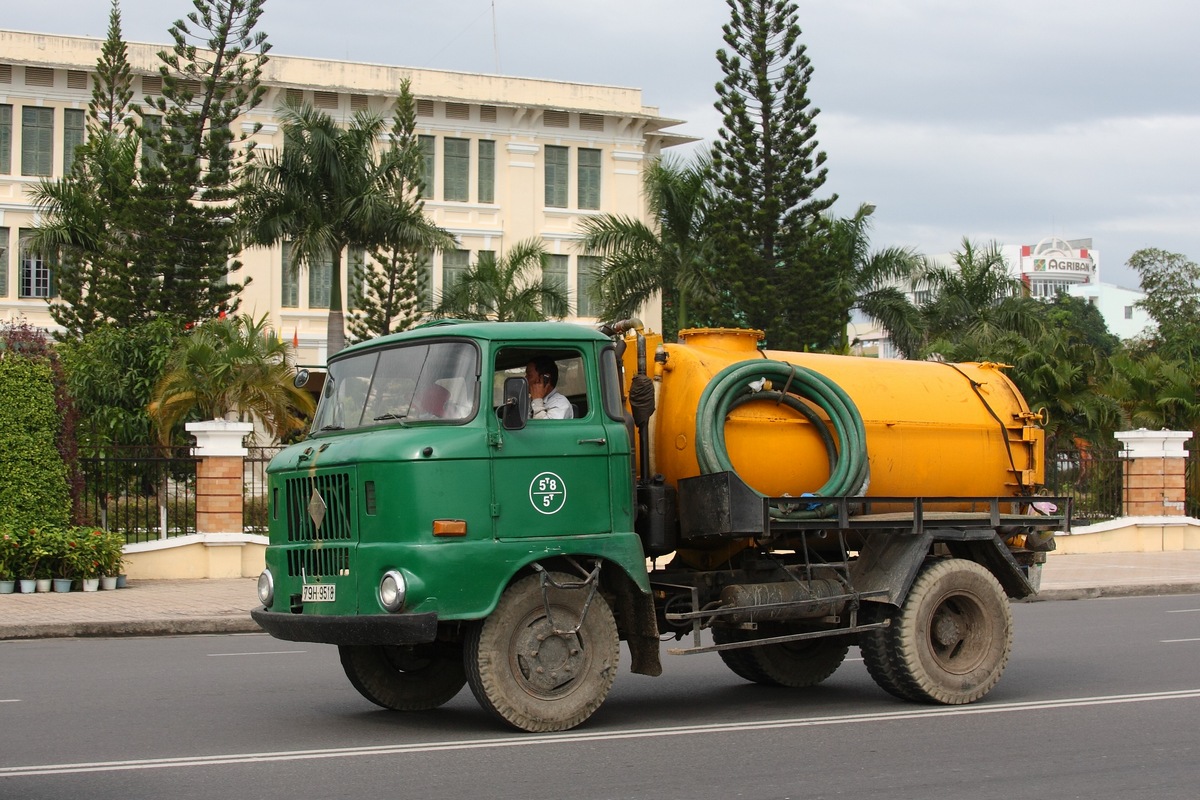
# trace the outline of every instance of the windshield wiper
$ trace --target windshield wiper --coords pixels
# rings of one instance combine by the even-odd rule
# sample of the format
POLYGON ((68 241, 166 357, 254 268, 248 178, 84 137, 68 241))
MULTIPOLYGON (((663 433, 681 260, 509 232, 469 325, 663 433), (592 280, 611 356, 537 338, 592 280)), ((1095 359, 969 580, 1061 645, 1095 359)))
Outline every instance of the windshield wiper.
POLYGON ((382 421, 401 421, 402 425, 404 425, 403 421, 407 418, 408 414, 406 413, 399 413, 389 412, 373 418, 373 421, 379 422, 382 421))
POLYGON ((318 430, 322 431, 330 431, 345 430, 344 426, 331 424, 323 426, 318 430))

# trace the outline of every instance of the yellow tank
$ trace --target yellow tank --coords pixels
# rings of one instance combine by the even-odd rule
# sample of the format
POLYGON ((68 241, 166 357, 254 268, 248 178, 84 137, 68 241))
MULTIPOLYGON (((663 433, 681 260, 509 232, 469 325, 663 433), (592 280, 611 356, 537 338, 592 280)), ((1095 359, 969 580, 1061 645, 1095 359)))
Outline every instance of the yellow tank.
MULTIPOLYGON (((696 450, 697 408, 705 388, 722 369, 741 362, 764 358, 807 368, 831 380, 849 396, 862 416, 869 469, 867 496, 1014 496, 1028 493, 1043 481, 1042 430, 1014 384, 993 363, 952 364, 757 350, 762 332, 724 329, 694 329, 681 332, 680 342, 661 345, 666 362, 656 363, 654 355, 662 337, 647 334, 648 372, 656 380, 657 410, 651 422, 651 470, 672 483, 701 473, 696 450)), ((796 411, 773 400, 755 400, 732 410, 725 421, 725 446, 735 471, 750 487, 767 496, 798 495, 819 490, 830 477, 830 462, 815 424, 796 411)), ((636 372, 636 344, 632 338, 624 356, 627 380, 636 372)), ((830 427, 828 413, 817 414, 830 427)), ((783 389, 775 380, 767 388, 783 389)))

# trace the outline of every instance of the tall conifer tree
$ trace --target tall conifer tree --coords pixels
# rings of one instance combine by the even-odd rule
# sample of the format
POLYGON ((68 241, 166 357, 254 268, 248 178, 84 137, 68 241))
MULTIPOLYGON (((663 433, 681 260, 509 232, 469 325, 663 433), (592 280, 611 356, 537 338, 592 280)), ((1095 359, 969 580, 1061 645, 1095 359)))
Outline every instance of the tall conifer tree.
POLYGON ((817 151, 816 114, 806 93, 813 70, 800 39, 796 5, 788 0, 727 0, 732 15, 723 29, 726 46, 716 53, 725 77, 716 87, 723 123, 713 152, 713 172, 718 201, 711 219, 716 244, 717 284, 724 291, 711 321, 765 329, 769 346, 796 349, 829 347, 838 337, 838 325, 843 316, 836 307, 830 263, 814 242, 825 212, 837 197, 817 195, 826 179, 825 153, 817 151))

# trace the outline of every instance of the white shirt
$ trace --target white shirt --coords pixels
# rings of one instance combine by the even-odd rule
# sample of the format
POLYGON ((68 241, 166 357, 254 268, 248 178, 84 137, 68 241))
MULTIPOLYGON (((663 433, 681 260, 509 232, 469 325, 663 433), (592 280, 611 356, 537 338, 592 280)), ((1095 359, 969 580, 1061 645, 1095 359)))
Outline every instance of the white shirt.
POLYGON ((568 399, 553 388, 547 396, 541 399, 533 398, 531 401, 532 419, 573 419, 573 410, 568 399))

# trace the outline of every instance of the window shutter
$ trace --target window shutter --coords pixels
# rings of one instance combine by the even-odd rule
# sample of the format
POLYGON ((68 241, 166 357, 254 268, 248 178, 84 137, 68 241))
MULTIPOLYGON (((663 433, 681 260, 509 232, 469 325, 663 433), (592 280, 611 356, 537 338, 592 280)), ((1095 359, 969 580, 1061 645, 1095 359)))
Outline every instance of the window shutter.
POLYGON ((446 119, 465 120, 470 120, 470 105, 465 103, 448 102, 445 106, 446 119))
POLYGON ((495 203, 495 142, 491 140, 478 140, 478 170, 477 203, 495 203))
POLYGON ((350 94, 350 107, 352 112, 367 111, 369 107, 368 97, 363 94, 350 94))
POLYGON ((417 140, 422 154, 422 172, 421 177, 422 187, 419 197, 426 198, 433 198, 436 163, 435 159, 436 141, 434 136, 420 135, 417 140))
POLYGON ((299 304, 299 288, 298 273, 292 259, 292 243, 288 241, 283 241, 282 247, 281 294, 281 306, 287 308, 297 308, 299 304))
POLYGON ((577 260, 576 305, 576 315, 580 317, 595 317, 597 313, 596 302, 592 294, 599 271, 601 258, 592 256, 579 256, 577 260))
POLYGON ((579 148, 577 152, 578 162, 578 177, 577 194, 578 208, 598 210, 600 206, 601 160, 601 151, 597 149, 585 148, 579 148))
POLYGON ((0 227, 0 297, 8 297, 8 278, 10 270, 9 252, 9 240, 10 230, 6 227, 0 227))
POLYGON ((285 101, 287 105, 295 107, 301 105, 303 102, 303 90, 295 88, 289 88, 285 90, 285 101))
POLYGON ((11 84, 12 80, 12 64, 0 64, 0 83, 11 84))
POLYGON ((491 122, 493 123, 497 121, 497 107, 494 105, 480 105, 480 122, 491 122))
POLYGON ((470 142, 466 139, 446 137, 443 141, 444 176, 443 181, 443 200, 465 202, 469 200, 469 190, 470 142))
POLYGON ((321 256, 319 260, 308 264, 309 289, 308 296, 308 302, 309 308, 330 308, 333 267, 332 259, 329 253, 321 256))
POLYGON ((80 109, 64 109, 63 165, 63 175, 67 174, 71 170, 75 157, 76 148, 83 144, 85 137, 85 112, 80 109))
POLYGON ((25 69, 25 85, 48 88, 53 88, 54 82, 54 72, 51 68, 27 66, 25 69))
POLYGON ((338 107, 338 96, 336 92, 322 91, 314 91, 314 106, 318 108, 329 110, 336 110, 338 107))
POLYGON ((22 108, 22 175, 49 177, 52 173, 53 149, 53 108, 27 107, 22 108))
POLYGON ((12 172, 11 156, 12 152, 12 106, 7 104, 0 104, 0 174, 7 174, 12 172))
POLYGON ((434 102, 429 99, 416 99, 416 112, 417 116, 430 117, 434 116, 434 102))
POLYGON ((86 72, 77 70, 67 70, 67 85, 69 89, 84 90, 88 89, 88 75, 86 72))
POLYGON ((162 80, 161 76, 142 76, 142 85, 143 93, 148 94, 160 94, 162 90, 162 80))
POLYGON ((549 128, 569 128, 569 116, 568 112, 559 110, 546 110, 543 115, 543 126, 549 128))
POLYGON ((579 125, 581 130, 601 132, 604 130, 604 118, 602 115, 586 113, 579 114, 579 125))
POLYGON ((545 207, 562 208, 567 208, 568 174, 568 148, 560 146, 547 145, 544 149, 545 173, 545 207))

